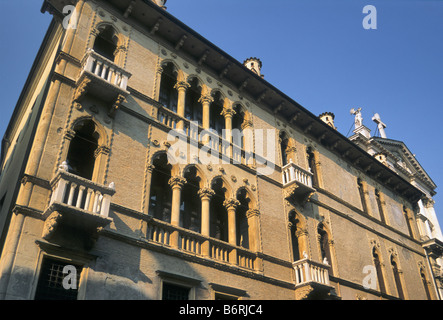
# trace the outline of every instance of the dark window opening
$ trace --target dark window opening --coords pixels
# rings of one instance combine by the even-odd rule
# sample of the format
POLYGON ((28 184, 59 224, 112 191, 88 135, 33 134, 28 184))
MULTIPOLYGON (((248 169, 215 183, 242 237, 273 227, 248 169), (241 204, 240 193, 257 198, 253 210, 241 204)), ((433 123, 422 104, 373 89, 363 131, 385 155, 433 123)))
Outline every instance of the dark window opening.
POLYGON ((401 300, 403 300, 405 299, 403 290, 401 282, 400 275, 397 264, 394 259, 395 258, 391 257, 391 263, 393 270, 395 282, 397 289, 398 295, 401 300))
POLYGON ((367 206, 364 192, 364 188, 362 180, 359 177, 358 180, 357 180, 359 192, 362 205, 363 210, 366 214, 368 212, 367 210, 367 206))
POLYGON ((236 209, 236 223, 237 241, 237 245, 248 249, 250 248, 249 239, 249 224, 247 216, 247 212, 249 209, 249 205, 250 200, 245 189, 241 189, 237 195, 237 199, 240 203, 236 209))
POLYGON ((310 170, 313 175, 312 177, 312 181, 313 187, 317 187, 319 186, 318 181, 318 176, 316 162, 314 152, 310 146, 307 150, 308 160, 308 165, 310 170))
POLYGON ((377 278, 379 286, 379 289, 381 293, 386 294, 386 289, 385 285, 384 280, 381 263, 379 256, 375 248, 373 250, 372 256, 373 254, 373 259, 376 270, 377 278))
POLYGON ((197 169, 194 167, 190 167, 185 171, 184 177, 187 181, 182 190, 181 199, 182 199, 181 210, 181 214, 180 216, 182 220, 180 225, 184 228, 200 233, 201 227, 201 202, 200 198, 198 194, 200 182, 200 178, 197 174, 197 169))
POLYGON ((107 27, 99 33, 95 40, 93 48, 94 51, 104 57, 114 62, 115 56, 115 52, 117 47, 117 43, 114 31, 111 27, 107 27))
POLYGON ((168 283, 163 283, 162 294, 162 300, 189 300, 189 298, 190 288, 174 284, 168 283))
MULTIPOLYGON (((232 130, 237 130, 240 134, 243 130, 242 126, 245 121, 245 114, 242 110, 241 106, 237 104, 234 108, 235 114, 233 115, 232 122, 232 130)), ((232 143, 237 146, 241 148, 244 148, 244 136, 242 135, 239 137, 234 135, 234 132, 232 135, 232 143)))
POLYGON ((228 234, 227 211, 223 204, 225 200, 225 195, 226 189, 224 186, 222 179, 218 178, 212 183, 212 188, 215 193, 211 199, 211 203, 210 208, 211 208, 210 215, 210 236, 217 239, 228 242, 228 234))
POLYGON ((201 88, 198 83, 198 80, 195 78, 189 82, 190 86, 186 91, 185 106, 185 118, 191 121, 196 121, 201 127, 202 123, 203 114, 202 111, 202 105, 199 101, 201 94, 201 88))
POLYGON ((289 221, 291 225, 290 230, 291 235, 292 247, 293 260, 294 262, 300 260, 301 258, 300 250, 300 246, 298 238, 299 221, 296 216, 296 215, 293 211, 290 215, 289 221))
POLYGON ((224 117, 221 113, 223 112, 223 101, 220 93, 216 92, 214 96, 214 100, 210 107, 210 128, 214 130, 218 133, 218 135, 222 136, 223 130, 224 128, 225 130, 225 121, 224 117))
POLYGON ((425 291, 427 299, 428 300, 432 300, 431 294, 429 288, 427 279, 425 274, 423 270, 421 270, 420 274, 421 278, 425 291))
POLYGON ((382 204, 381 197, 379 190, 376 189, 375 192, 376 200, 380 216, 381 221, 386 224, 386 222, 383 208, 382 204))
POLYGON ((288 158, 287 150, 289 142, 289 141, 285 133, 283 131, 280 135, 280 145, 282 162, 282 166, 284 166, 288 164, 289 163, 288 158))
POLYGON ((324 227, 321 223, 318 228, 319 240, 321 255, 322 261, 326 260, 331 267, 332 263, 332 257, 330 249, 330 241, 328 233, 324 230, 324 227))
POLYGON ((166 153, 162 153, 154 158, 153 163, 154 169, 152 173, 151 184, 149 208, 149 214, 155 218, 169 223, 171 218, 171 209, 172 193, 171 189, 169 185, 169 181, 171 177, 171 166, 168 162, 167 155, 166 153))
POLYGON ((94 121, 85 121, 78 125, 75 131, 75 136, 71 141, 68 153, 67 160, 69 172, 89 180, 92 180, 95 162, 95 153, 98 147, 98 137, 96 133, 94 121))
POLYGON ((177 81, 177 77, 175 72, 172 63, 170 63, 163 67, 161 79, 160 89, 159 102, 168 109, 174 112, 177 112, 178 98, 178 92, 175 86, 177 81))
POLYGON ((34 300, 76 300, 77 298, 80 275, 82 268, 81 266, 75 265, 47 257, 44 257, 43 259, 35 296, 34 300), (70 288, 64 288, 63 283, 63 279, 72 274, 68 273, 63 273, 63 268, 68 265, 71 265, 75 267, 76 273, 76 284, 67 286, 70 288))

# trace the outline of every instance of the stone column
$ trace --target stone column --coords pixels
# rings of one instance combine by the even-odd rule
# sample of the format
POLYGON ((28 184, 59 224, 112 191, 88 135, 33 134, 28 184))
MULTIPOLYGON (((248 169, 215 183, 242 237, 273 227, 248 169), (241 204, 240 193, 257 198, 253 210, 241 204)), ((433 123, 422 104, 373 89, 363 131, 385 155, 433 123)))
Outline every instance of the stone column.
MULTIPOLYGON (((172 189, 172 194, 171 217, 171 224, 174 226, 179 226, 180 218, 181 191, 186 182, 185 178, 178 176, 176 176, 171 178, 168 182, 172 189)), ((173 231, 170 237, 170 245, 174 248, 178 248, 178 231, 173 231)))
POLYGON ((228 157, 232 157, 232 130, 232 119, 235 114, 235 111, 231 108, 224 108, 221 114, 222 115, 224 116, 225 120, 225 140, 229 142, 229 146, 227 150, 225 152, 228 157))
MULTIPOLYGON (((199 190, 198 194, 201 199, 201 234, 206 237, 210 237, 210 201, 212 197, 215 193, 212 189, 208 188, 204 188, 199 190)), ((202 245, 202 254, 205 256, 210 256, 210 245, 208 240, 206 239, 202 245)))
MULTIPOLYGON (((223 204, 227 210, 228 216, 228 243, 234 246, 237 246, 237 242, 236 221, 236 209, 238 205, 241 205, 239 201, 233 198, 230 199, 226 200, 225 200, 223 204)), ((237 264, 237 249, 232 249, 229 255, 229 262, 233 264, 237 264)))
MULTIPOLYGON (((248 220, 249 232, 249 249, 252 251, 257 252, 261 251, 260 238, 260 225, 259 220, 260 214, 259 210, 255 209, 251 209, 247 211, 246 216, 248 220)), ((263 263, 262 259, 257 257, 254 263, 255 270, 261 270, 263 263)))
POLYGON ((253 132, 252 127, 253 129, 253 124, 251 120, 246 120, 242 123, 241 128, 243 133, 244 141, 244 146, 243 146, 245 153, 245 165, 254 166, 256 165, 254 154, 254 141, 253 132))
POLYGON ((203 113, 202 118, 202 125, 203 129, 209 129, 210 127, 210 105, 214 100, 212 96, 210 95, 203 95, 199 100, 199 101, 202 105, 202 109, 203 113))
MULTIPOLYGON (((185 116, 185 103, 186 91, 190 86, 187 82, 183 81, 178 81, 174 88, 177 89, 178 93, 177 113, 180 117, 184 118, 185 116)), ((177 124, 177 130, 183 130, 184 128, 184 124, 183 120, 180 120, 177 124)))

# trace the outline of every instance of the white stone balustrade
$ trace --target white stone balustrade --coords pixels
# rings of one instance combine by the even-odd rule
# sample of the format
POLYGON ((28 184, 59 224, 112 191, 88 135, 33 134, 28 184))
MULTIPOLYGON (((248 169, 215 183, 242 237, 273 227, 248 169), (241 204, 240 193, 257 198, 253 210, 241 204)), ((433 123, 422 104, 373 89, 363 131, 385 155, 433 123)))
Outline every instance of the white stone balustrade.
POLYGON ((329 266, 325 264, 312 261, 306 258, 305 259, 299 260, 293 263, 293 267, 295 272, 295 282, 296 286, 305 284, 311 282, 322 284, 326 286, 330 286, 329 277, 329 266))
POLYGON ((108 83, 118 87, 126 92, 128 80, 130 78, 131 74, 115 64, 115 63, 97 53, 93 49, 89 49, 83 60, 83 71, 86 71, 92 74, 108 83))
POLYGON ((174 232, 178 232, 178 250, 224 263, 233 264, 246 269, 252 270, 256 270, 256 254, 247 249, 232 245, 226 242, 214 238, 208 237, 196 232, 169 224, 169 223, 153 218, 148 221, 147 232, 147 239, 158 244, 171 247, 171 236, 174 232), (205 254, 203 247, 207 243, 209 247, 209 255, 205 254), (236 258, 233 262, 231 252, 236 252, 236 258))
POLYGON ((313 174, 310 172, 301 168, 295 164, 291 161, 289 164, 285 165, 282 169, 282 175, 283 185, 285 185, 295 181, 305 186, 312 188, 312 178, 313 174))
POLYGON ((50 202, 50 206, 54 203, 59 203, 105 217, 108 217, 112 197, 116 191, 113 183, 108 187, 94 183, 93 182, 70 173, 61 168, 52 183, 53 192, 50 202))

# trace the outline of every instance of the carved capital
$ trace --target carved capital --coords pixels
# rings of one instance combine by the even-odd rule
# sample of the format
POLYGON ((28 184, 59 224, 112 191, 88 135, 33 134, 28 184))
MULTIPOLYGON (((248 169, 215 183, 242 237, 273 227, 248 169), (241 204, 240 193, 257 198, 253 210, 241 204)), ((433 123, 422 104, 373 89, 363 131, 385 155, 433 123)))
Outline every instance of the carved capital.
POLYGON ((176 89, 179 91, 182 91, 180 90, 186 91, 190 86, 190 84, 184 81, 178 81, 174 87, 176 89))
POLYGON ((221 115, 225 117, 226 118, 231 118, 237 113, 233 110, 235 109, 229 108, 223 108, 223 112, 222 110, 221 115))
POLYGON ((186 183, 187 182, 185 178, 179 176, 175 176, 171 178, 170 178, 168 182, 172 189, 178 188, 181 189, 186 183))
POLYGON ((198 194, 202 200, 210 200, 215 193, 211 188, 203 188, 198 191, 198 194))
POLYGON ((210 95, 203 95, 203 97, 202 95, 198 101, 199 102, 203 104, 207 103, 208 104, 212 103, 214 100, 214 98, 210 95))
POLYGON ((223 204, 227 210, 235 210, 240 203, 239 201, 233 198, 232 198, 224 201, 223 204))

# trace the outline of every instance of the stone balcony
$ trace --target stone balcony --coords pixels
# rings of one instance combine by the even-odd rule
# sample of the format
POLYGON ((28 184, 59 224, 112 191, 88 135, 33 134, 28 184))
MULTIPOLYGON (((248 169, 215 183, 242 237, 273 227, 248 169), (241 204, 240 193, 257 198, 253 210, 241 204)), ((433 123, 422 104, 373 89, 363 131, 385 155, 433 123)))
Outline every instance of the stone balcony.
POLYGON ((131 76, 131 74, 110 60, 97 53, 92 49, 89 49, 85 55, 81 62, 81 70, 77 82, 77 89, 73 100, 79 103, 86 92, 93 95, 106 102, 110 103, 110 113, 112 114, 118 106, 129 94, 127 90, 128 81, 131 76))
POLYGON ((323 263, 315 262, 307 258, 304 258, 293 263, 294 273, 295 271, 295 292, 297 300, 312 299, 326 299, 331 296, 331 292, 333 291, 334 287, 330 285, 329 278, 329 265, 323 263))
POLYGON ((43 233, 42 235, 45 240, 55 242, 59 239, 58 235, 63 233, 63 237, 68 240, 74 242, 80 242, 89 249, 96 239, 99 232, 105 227, 113 221, 108 217, 112 196, 116 193, 112 182, 109 187, 95 183, 91 181, 75 175, 68 172, 63 169, 59 169, 58 173, 51 182, 52 194, 48 207, 44 212, 45 222, 43 233))
POLYGON ((147 240, 167 248, 178 250, 184 253, 210 260, 214 263, 218 263, 226 265, 234 266, 251 271, 260 271, 261 267, 260 259, 257 253, 251 251, 245 248, 233 245, 221 240, 205 236, 197 232, 180 227, 174 226, 169 223, 150 217, 147 226, 147 240))
POLYGON ((312 180, 312 173, 300 167, 295 164, 291 160, 289 164, 285 165, 282 169, 282 182, 284 189, 285 197, 288 198, 305 199, 311 195, 316 191, 313 187, 312 180))

